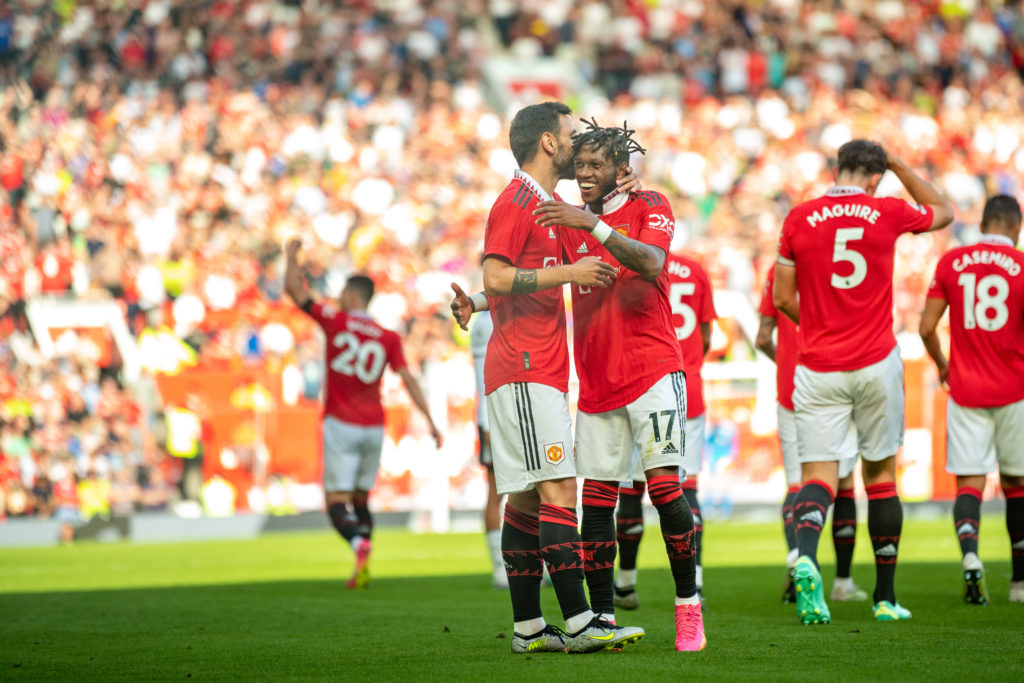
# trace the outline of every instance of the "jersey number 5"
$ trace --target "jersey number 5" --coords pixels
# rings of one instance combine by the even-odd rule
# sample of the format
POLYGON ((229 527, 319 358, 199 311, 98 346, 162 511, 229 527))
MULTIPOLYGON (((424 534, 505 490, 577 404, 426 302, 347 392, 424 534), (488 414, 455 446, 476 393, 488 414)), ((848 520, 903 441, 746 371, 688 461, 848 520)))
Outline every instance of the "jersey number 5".
POLYGON ((330 367, 334 371, 347 376, 355 376, 364 383, 370 384, 378 380, 382 372, 386 359, 386 353, 382 344, 374 339, 362 341, 352 333, 347 331, 337 333, 333 338, 332 343, 340 351, 331 362, 330 367))
POLYGON ((687 339, 694 332, 697 322, 697 317, 693 308, 682 301, 682 297, 694 295, 696 288, 695 283, 689 282, 671 284, 669 291, 672 315, 681 315, 684 323, 676 329, 677 340, 687 339))
POLYGON ((1009 286, 1005 278, 997 274, 990 274, 978 281, 975 273, 962 273, 957 280, 963 291, 964 313, 964 329, 974 329, 978 327, 985 331, 995 331, 1001 329, 1009 319, 1009 313, 1006 303, 1009 292, 1009 286), (992 311, 994 315, 989 317, 988 311, 992 311))
POLYGON ((833 273, 831 277, 831 286, 840 289, 851 289, 862 283, 867 275, 867 263, 862 254, 847 247, 849 242, 863 239, 864 228, 841 228, 836 230, 833 255, 833 263, 846 262, 852 263, 853 269, 851 274, 843 276, 833 273))

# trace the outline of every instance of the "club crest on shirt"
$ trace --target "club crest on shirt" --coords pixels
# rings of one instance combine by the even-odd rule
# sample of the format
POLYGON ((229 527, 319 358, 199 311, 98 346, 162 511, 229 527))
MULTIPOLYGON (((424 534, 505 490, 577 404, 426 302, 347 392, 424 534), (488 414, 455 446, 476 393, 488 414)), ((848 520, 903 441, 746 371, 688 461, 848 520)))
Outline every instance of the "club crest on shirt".
POLYGON ((621 224, 623 225, 610 226, 614 230, 623 236, 628 237, 628 233, 629 225, 627 224, 621 224))
POLYGON ((557 465, 561 463, 565 458, 564 448, 562 442, 558 442, 544 445, 546 459, 550 464, 557 465))

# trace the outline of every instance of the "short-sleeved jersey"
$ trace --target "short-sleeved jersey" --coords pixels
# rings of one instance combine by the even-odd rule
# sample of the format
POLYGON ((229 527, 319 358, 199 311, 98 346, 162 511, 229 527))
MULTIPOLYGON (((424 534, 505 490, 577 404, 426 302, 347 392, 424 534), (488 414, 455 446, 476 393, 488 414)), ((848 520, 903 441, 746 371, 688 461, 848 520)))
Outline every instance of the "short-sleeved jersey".
POLYGON ((1024 254, 1013 247, 1010 239, 984 235, 978 244, 953 249, 940 259, 927 297, 948 301, 951 333, 950 364, 948 381, 951 397, 959 406, 977 408, 1001 406, 1024 400, 1024 254))
MULTIPOLYGON (((640 396, 666 374, 683 369, 683 360, 673 325, 669 294, 669 276, 666 268, 653 283, 621 265, 604 246, 587 231, 562 228, 561 233, 567 259, 575 261, 587 256, 598 256, 618 269, 616 280, 608 288, 572 286, 574 333, 574 358, 580 382, 579 409, 589 413, 603 412, 625 406, 640 396)), ((666 198, 657 192, 643 192, 612 200, 601 218, 609 227, 628 237, 668 251, 674 229, 674 219, 666 198)))
POLYGON ((777 334, 775 359, 778 403, 792 412, 794 408, 792 399, 795 373, 799 348, 798 327, 788 317, 777 310, 773 301, 773 291, 775 268, 772 267, 765 282, 759 311, 762 316, 774 318, 776 322, 777 334))
POLYGON ((343 312, 332 303, 316 302, 304 308, 325 332, 326 384, 324 414, 347 423, 366 426, 375 426, 384 424, 384 414, 380 394, 381 379, 386 365, 397 371, 407 366, 398 334, 383 328, 363 311, 343 312))
MULTIPOLYGON (((493 330, 485 361, 485 389, 488 394, 504 384, 512 382, 531 382, 549 385, 563 392, 567 391, 569 373, 565 310, 561 286, 528 294, 513 294, 488 298, 493 330)), ((493 205, 488 218, 485 234, 485 258, 499 257, 521 269, 540 269, 561 265, 562 249, 557 227, 541 227, 532 212, 544 196, 543 189, 527 174, 517 171, 515 176, 493 205)))
POLYGON ((675 334, 682 353, 687 382, 687 418, 697 418, 705 412, 703 385, 701 375, 704 359, 703 338, 700 325, 712 322, 716 317, 713 300, 713 291, 708 277, 702 266, 695 260, 685 256, 668 254, 665 268, 669 277, 669 297, 675 334))
POLYGON ((904 232, 920 233, 930 229, 933 217, 931 207, 915 207, 900 199, 870 197, 860 187, 834 187, 823 196, 797 206, 785 218, 779 248, 779 264, 795 265, 800 311, 800 363, 817 372, 849 371, 868 366, 885 358, 896 345, 893 329, 893 300, 892 287, 895 240, 904 232))
POLYGON ((477 421, 478 427, 484 430, 489 430, 488 415, 486 405, 484 378, 484 367, 488 344, 493 330, 492 318, 489 311, 482 311, 474 316, 470 333, 470 344, 473 360, 474 371, 476 382, 477 404, 477 421))

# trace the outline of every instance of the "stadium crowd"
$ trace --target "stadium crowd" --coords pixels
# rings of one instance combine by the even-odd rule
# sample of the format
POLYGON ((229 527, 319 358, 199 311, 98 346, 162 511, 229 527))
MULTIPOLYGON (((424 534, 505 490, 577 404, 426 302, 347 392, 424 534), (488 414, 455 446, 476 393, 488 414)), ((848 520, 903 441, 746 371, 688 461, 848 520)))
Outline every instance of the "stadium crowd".
POLYGON ((896 327, 915 333, 931 270, 941 251, 977 226, 987 193, 1019 194, 1024 161, 1024 106, 1019 71, 1024 65, 1024 19, 1018 3, 904 1, 860 2, 771 0, 759 2, 509 0, 313 2, 151 0, 144 3, 14 0, 0 14, 0 515, 89 516, 165 507, 175 497, 182 466, 159 446, 160 402, 147 381, 125 384, 116 347, 72 339, 45 358, 27 323, 25 300, 40 295, 117 300, 136 339, 161 330, 185 341, 203 363, 272 363, 298 369, 307 399, 318 396, 321 373, 311 325, 296 325, 282 294, 281 240, 293 231, 302 234, 315 260, 309 283, 316 292, 336 293, 350 270, 365 270, 378 285, 372 312, 379 321, 423 342, 407 344, 414 368, 424 354, 466 356, 465 341, 431 318, 447 305, 452 276, 479 286, 478 263, 487 211, 515 167, 505 139, 508 115, 524 102, 495 95, 482 70, 489 56, 558 57, 600 91, 580 113, 633 127, 648 153, 635 163, 645 187, 662 189, 674 201, 678 246, 704 263, 715 287, 755 296, 775 252, 779 226, 789 208, 830 186, 835 149, 853 136, 877 139, 934 180, 957 207, 957 222, 948 234, 899 243, 896 270, 896 327))

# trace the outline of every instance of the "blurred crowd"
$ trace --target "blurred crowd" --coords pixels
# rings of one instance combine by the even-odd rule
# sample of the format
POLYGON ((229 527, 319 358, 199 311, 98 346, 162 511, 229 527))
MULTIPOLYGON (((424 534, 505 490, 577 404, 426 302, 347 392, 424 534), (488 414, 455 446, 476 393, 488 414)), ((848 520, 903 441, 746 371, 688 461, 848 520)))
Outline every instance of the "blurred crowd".
POLYGON ((373 276, 379 291, 370 312, 408 337, 412 364, 464 354, 464 342, 443 318, 452 278, 479 287, 478 266, 487 211, 515 167, 506 143, 509 116, 538 95, 528 88, 511 96, 486 79, 489 57, 556 58, 593 91, 586 101, 565 92, 574 109, 609 126, 626 120, 648 153, 632 160, 646 188, 667 192, 678 220, 676 247, 703 260, 716 287, 756 297, 763 274, 773 260, 778 228, 789 207, 828 188, 835 149, 851 137, 874 138, 940 184, 959 210, 953 230, 900 242, 897 266, 897 327, 912 333, 936 256, 954 241, 972 239, 986 193, 1019 194, 1024 160, 1024 112, 1019 71, 1024 63, 1024 17, 1017 2, 948 1, 644 0, 350 0, 340 3, 305 0, 147 0, 143 2, 13 0, 0 8, 0 516, 53 515, 67 519, 163 508, 181 494, 182 459, 168 456, 159 436, 163 409, 148 376, 167 369, 159 353, 147 361, 139 381, 127 382, 116 346, 78 336, 44 355, 26 320, 26 300, 39 296, 116 300, 137 343, 165 336, 182 343, 182 364, 272 364, 297 376, 299 399, 316 399, 323 378, 313 331, 282 298, 281 240, 292 232, 303 235, 309 284, 324 295, 336 294, 345 275, 357 268, 373 276))

